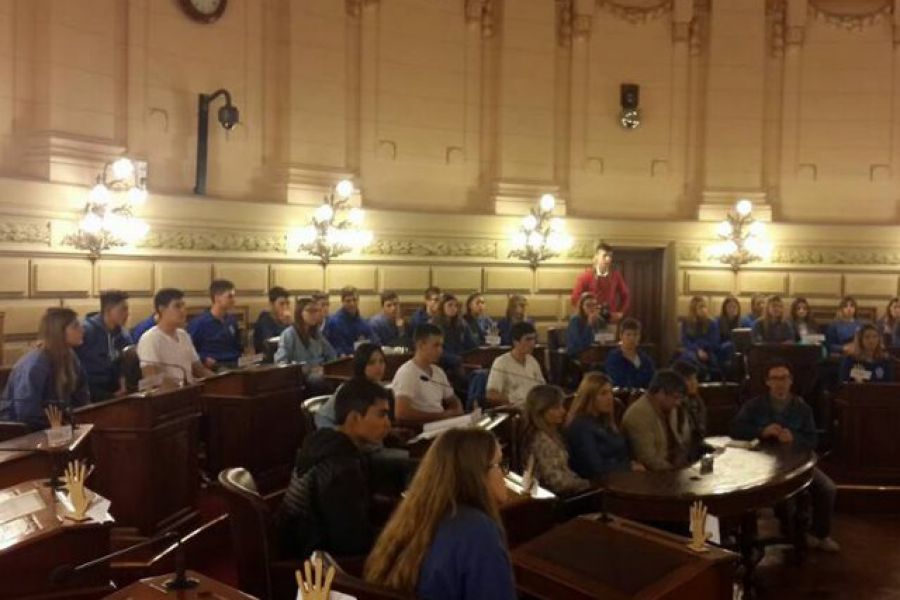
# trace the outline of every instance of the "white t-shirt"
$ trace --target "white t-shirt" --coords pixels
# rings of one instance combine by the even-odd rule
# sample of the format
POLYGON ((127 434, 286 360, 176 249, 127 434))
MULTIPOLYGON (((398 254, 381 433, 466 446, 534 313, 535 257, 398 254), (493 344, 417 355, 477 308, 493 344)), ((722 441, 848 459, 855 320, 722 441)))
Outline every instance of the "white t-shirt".
POLYGON ((419 411, 433 413, 440 413, 444 411, 443 401, 454 396, 454 391, 443 370, 438 365, 431 365, 431 373, 420 368, 413 360, 409 360, 397 370, 391 384, 395 397, 404 396, 411 399, 411 408, 419 411))
POLYGON ((188 332, 182 329, 177 329, 174 338, 160 330, 158 326, 155 326, 142 335, 138 343, 137 351, 141 367, 148 366, 158 366, 166 377, 181 381, 186 374, 188 383, 193 381, 192 365, 200 360, 188 332), (177 367, 153 365, 153 363, 165 363, 169 365, 178 365, 181 369, 177 367))
POLYGON ((496 358, 491 367, 486 387, 487 390, 494 390, 506 396, 513 405, 520 406, 524 404, 528 393, 534 386, 546 383, 539 365, 535 358, 530 354, 526 356, 524 365, 515 359, 509 351, 496 358))

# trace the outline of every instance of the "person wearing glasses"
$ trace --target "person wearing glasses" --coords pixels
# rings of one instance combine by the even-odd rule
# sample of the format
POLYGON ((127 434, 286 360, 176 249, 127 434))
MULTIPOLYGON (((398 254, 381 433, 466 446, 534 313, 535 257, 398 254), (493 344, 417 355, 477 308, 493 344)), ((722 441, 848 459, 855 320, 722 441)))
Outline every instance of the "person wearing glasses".
POLYGON ((214 370, 219 367, 235 367, 243 351, 242 337, 237 318, 228 312, 235 307, 235 286, 230 280, 218 279, 210 283, 209 292, 211 300, 210 308, 189 322, 186 329, 201 360, 206 367, 214 370))
POLYGON ((486 385, 486 397, 491 405, 511 405, 522 407, 530 390, 536 386, 546 383, 539 364, 533 355, 537 340, 536 329, 530 322, 522 321, 513 325, 511 331, 512 349, 496 358, 491 366, 486 385))
POLYGON ((337 359, 337 353, 318 328, 320 321, 320 305, 311 297, 297 298, 293 320, 293 324, 282 332, 274 359, 276 364, 292 363, 305 365, 303 369, 310 395, 314 395, 331 393, 332 389, 324 376, 323 364, 337 359))
POLYGON ((599 305, 596 298, 590 292, 584 292, 577 305, 577 312, 570 318, 566 334, 566 352, 569 357, 577 360, 582 353, 594 344, 598 333, 606 330, 606 324, 599 311, 599 305))
POLYGON ((689 452, 688 444, 691 437, 689 420, 678 409, 686 393, 686 384, 682 376, 670 369, 663 369, 656 372, 645 394, 629 406, 622 419, 622 429, 628 441, 633 458, 649 471, 658 471, 682 468, 688 464, 689 452))
MULTIPOLYGON (((818 441, 816 425, 811 407, 790 391, 793 380, 791 366, 785 360, 777 359, 766 365, 765 375, 768 392, 744 403, 731 424, 731 436, 736 439, 747 440, 757 439, 764 443, 792 446, 801 450, 815 451, 818 441)), ((836 553, 841 547, 831 536, 831 525, 836 495, 836 487, 833 481, 819 469, 815 467, 809 489, 812 500, 812 515, 811 532, 807 536, 808 547, 836 553)), ((785 504, 788 511, 793 511, 793 499, 785 504)))

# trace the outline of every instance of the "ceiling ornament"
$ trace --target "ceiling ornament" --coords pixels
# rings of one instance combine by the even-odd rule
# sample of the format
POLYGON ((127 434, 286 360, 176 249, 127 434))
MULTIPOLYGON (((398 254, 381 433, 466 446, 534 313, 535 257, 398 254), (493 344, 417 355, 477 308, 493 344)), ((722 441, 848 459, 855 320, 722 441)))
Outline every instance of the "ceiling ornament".
POLYGON ((597 7, 608 12, 617 18, 624 20, 633 25, 643 25, 664 17, 672 12, 672 0, 627 0, 597 0, 597 7))
POLYGON ((846 6, 846 3, 835 5, 834 3, 821 0, 816 1, 810 0, 808 9, 811 19, 829 26, 853 32, 860 32, 864 30, 883 23, 890 22, 893 14, 893 4, 891 0, 874 0, 860 1, 853 10, 839 9, 846 6))

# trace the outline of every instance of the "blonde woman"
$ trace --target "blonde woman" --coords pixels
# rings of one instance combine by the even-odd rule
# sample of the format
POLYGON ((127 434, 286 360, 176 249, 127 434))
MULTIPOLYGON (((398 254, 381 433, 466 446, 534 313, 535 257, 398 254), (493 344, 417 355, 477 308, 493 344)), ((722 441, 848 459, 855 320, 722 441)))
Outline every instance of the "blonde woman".
POLYGON ((752 329, 752 338, 754 343, 793 343, 796 337, 796 333, 791 322, 784 318, 784 305, 780 296, 774 295, 767 298, 764 316, 755 322, 752 329))
POLYGON ((471 600, 485 598, 496 600, 513 600, 517 598, 512 569, 498 508, 506 500, 505 470, 499 445, 491 432, 475 429, 452 429, 442 433, 425 455, 404 499, 387 524, 367 559, 364 571, 366 581, 392 589, 407 595, 430 600, 471 600))
POLYGON ((83 344, 84 330, 75 311, 67 308, 49 308, 41 319, 38 335, 38 347, 25 354, 14 366, 0 401, 0 419, 25 423, 32 431, 50 427, 44 411, 49 405, 61 405, 66 408, 84 405, 90 401, 87 376, 73 349, 83 344))
POLYGON ((562 495, 583 491, 590 487, 590 481, 577 475, 569 466, 569 454, 560 430, 566 417, 563 392, 560 388, 550 385, 537 385, 530 390, 526 398, 524 420, 521 442, 525 455, 534 457, 535 475, 539 482, 557 494, 562 495))
POLYGON ((615 421, 615 403, 611 380, 604 374, 597 372, 590 372, 585 375, 580 384, 566 418, 565 438, 570 452, 570 463, 575 472, 581 477, 592 480, 614 471, 626 471, 632 469, 627 441, 618 428, 615 421))

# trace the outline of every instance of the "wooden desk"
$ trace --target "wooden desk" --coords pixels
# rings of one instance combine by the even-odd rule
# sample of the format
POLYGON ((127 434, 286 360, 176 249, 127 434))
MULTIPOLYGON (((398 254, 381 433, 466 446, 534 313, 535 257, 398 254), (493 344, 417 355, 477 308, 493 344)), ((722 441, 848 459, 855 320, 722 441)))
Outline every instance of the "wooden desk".
POLYGON ((518 590, 529 597, 548 599, 585 600, 599 598, 614 600, 637 598, 644 600, 714 599, 731 600, 736 554, 712 547, 705 553, 694 553, 685 546, 689 540, 629 521, 614 519, 607 523, 585 516, 574 519, 549 531, 514 550, 512 556, 518 590))
POLYGON ((75 575, 65 583, 51 584, 50 577, 55 568, 65 565, 75 566, 106 554, 110 551, 110 533, 113 523, 108 514, 100 521, 90 520, 78 523, 64 518, 65 510, 41 479, 18 484, 0 491, 0 510, 10 497, 37 493, 44 508, 3 523, 0 527, 0 573, 4 573, 3 582, 0 586, 0 598, 31 599, 83 599, 96 598, 111 591, 109 564, 104 564, 75 575))
POLYGON ((748 360, 750 375, 750 386, 752 397, 765 393, 767 389, 765 382, 765 370, 769 362, 776 358, 784 359, 791 364, 793 375, 792 391, 813 403, 812 393, 819 378, 820 366, 823 362, 822 345, 776 344, 753 344, 750 348, 748 355, 748 360))
POLYGON ((74 435, 69 442, 59 446, 50 446, 48 440, 46 431, 40 431, 4 441, 0 443, 0 488, 4 488, 29 480, 51 478, 55 469, 60 476, 68 454, 77 453, 93 428, 89 423, 76 426, 74 435))
POLYGON ((105 597, 108 600, 163 600, 170 598, 181 600, 256 600, 256 596, 251 596, 197 572, 188 570, 188 577, 199 581, 199 585, 190 590, 166 593, 165 588, 165 583, 172 578, 173 574, 147 578, 140 580, 105 597))
POLYGON ((206 470, 214 477, 223 469, 230 467, 246 467, 265 488, 267 481, 286 481, 305 433, 301 402, 303 374, 301 365, 265 365, 246 369, 231 371, 205 380, 201 401, 206 422, 202 438, 206 446, 206 470))
POLYGON ((132 395, 82 407, 73 411, 77 423, 94 423, 90 446, 96 469, 91 481, 97 490, 112 501, 112 512, 119 526, 135 527, 141 535, 148 536, 196 517, 194 506, 199 486, 198 435, 200 385, 188 385, 183 387, 132 395))

